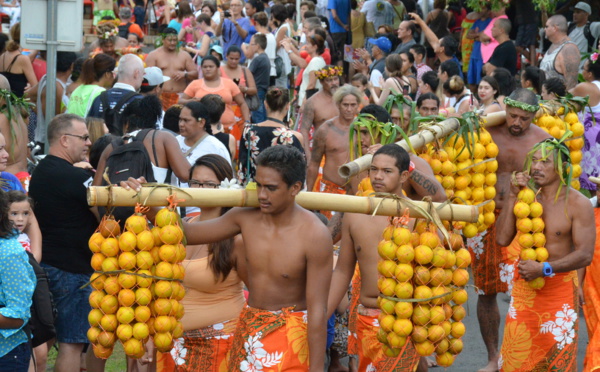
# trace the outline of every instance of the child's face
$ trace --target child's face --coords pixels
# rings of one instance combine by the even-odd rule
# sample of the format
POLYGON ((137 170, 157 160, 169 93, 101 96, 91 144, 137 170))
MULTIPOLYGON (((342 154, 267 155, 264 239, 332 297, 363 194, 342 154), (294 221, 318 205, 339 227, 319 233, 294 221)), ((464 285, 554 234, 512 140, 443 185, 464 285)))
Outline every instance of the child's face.
POLYGON ((10 205, 9 214, 9 220, 13 223, 14 227, 18 229, 21 233, 24 230, 28 223, 29 218, 31 211, 30 205, 28 201, 22 201, 20 202, 14 202, 10 205))
POLYGON ((358 88, 361 92, 364 92, 366 88, 367 87, 360 82, 361 81, 355 80, 357 81, 352 81, 351 83, 354 87, 358 88))

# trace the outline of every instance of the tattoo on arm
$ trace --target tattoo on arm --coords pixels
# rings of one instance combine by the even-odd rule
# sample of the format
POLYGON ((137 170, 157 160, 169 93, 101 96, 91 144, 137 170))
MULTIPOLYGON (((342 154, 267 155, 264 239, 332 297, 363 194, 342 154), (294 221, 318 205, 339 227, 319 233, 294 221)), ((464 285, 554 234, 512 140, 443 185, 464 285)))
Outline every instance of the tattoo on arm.
POLYGON ((301 120, 298 127, 298 131, 299 131, 304 135, 305 133, 307 136, 313 124, 314 116, 314 109, 311 101, 307 100, 302 110, 301 120))
POLYGON ((437 193, 437 186, 428 179, 420 172, 418 170, 414 170, 411 174, 410 178, 413 182, 421 187, 431 195, 433 195, 437 193))
POLYGON ((567 89, 571 89, 576 86, 578 78, 579 67, 580 59, 580 54, 576 46, 571 47, 569 44, 567 49, 565 46, 564 51, 563 60, 565 72, 564 73, 567 89))
POLYGON ((341 237, 342 223, 343 212, 340 212, 333 215, 329 223, 330 230, 331 232, 331 236, 334 243, 340 238, 337 237, 341 237))

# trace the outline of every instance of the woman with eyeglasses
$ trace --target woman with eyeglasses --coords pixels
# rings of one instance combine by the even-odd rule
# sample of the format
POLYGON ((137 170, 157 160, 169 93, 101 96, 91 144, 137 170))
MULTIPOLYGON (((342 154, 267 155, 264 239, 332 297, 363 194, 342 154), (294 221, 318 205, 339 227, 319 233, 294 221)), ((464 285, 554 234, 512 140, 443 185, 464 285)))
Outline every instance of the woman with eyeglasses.
POLYGON ((67 113, 75 114, 85 118, 95 98, 108 88, 113 85, 115 78, 113 71, 116 65, 116 60, 106 54, 99 54, 92 58, 87 59, 83 64, 80 79, 82 83, 71 95, 67 108, 67 113))
MULTIPOLYGON (((245 303, 242 281, 240 277, 244 277, 243 257, 238 257, 239 248, 243 243, 240 237, 209 244, 186 246, 186 258, 182 263, 186 272, 183 282, 187 292, 181 302, 185 309, 185 314, 181 320, 184 332, 182 341, 178 339, 174 348, 177 352, 173 355, 177 371, 201 371, 214 372, 226 369, 227 355, 231 348, 238 317, 245 303)), ((215 189, 226 179, 231 180, 233 176, 233 169, 227 160, 219 155, 209 154, 196 159, 190 171, 189 187, 196 188, 215 189)), ((204 221, 216 218, 227 212, 230 208, 209 208, 203 207, 201 215, 190 218, 189 221, 204 221)))

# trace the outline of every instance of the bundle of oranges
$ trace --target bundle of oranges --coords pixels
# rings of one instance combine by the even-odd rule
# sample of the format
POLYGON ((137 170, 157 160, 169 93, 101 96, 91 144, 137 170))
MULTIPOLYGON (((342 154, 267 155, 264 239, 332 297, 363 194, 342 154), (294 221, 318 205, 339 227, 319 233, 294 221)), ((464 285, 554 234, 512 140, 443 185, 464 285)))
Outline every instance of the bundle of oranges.
POLYGON ((437 179, 444 188, 448 198, 458 204, 479 205, 479 220, 475 223, 454 222, 454 229, 461 230, 464 237, 473 238, 477 233, 485 230, 495 222, 495 216, 494 212, 495 206, 494 199, 496 195, 495 185, 497 181, 496 172, 499 163, 494 159, 498 154, 499 150, 488 131, 481 127, 478 132, 471 132, 465 136, 453 135, 448 138, 442 148, 430 144, 425 151, 419 155, 429 163, 437 179))
MULTIPOLYGON (((545 224, 542 216, 543 212, 543 208, 541 204, 535 200, 535 192, 525 186, 517 195, 517 201, 513 209, 516 219, 516 226, 518 233, 517 240, 521 249, 520 254, 521 260, 535 260, 539 262, 545 262, 548 258, 548 252, 545 247, 546 239, 544 232, 545 224)), ((544 287, 545 282, 543 277, 539 277, 527 283, 532 289, 540 289, 544 287)))
POLYGON ((181 282, 185 273, 181 264, 186 253, 183 243, 183 232, 178 225, 178 215, 173 209, 164 208, 156 215, 156 227, 150 228, 142 207, 138 206, 135 213, 125 221, 125 230, 122 234, 118 222, 108 215, 104 217, 98 229, 89 240, 89 247, 93 253, 91 264, 95 272, 90 281, 94 290, 88 299, 92 308, 88 317, 91 326, 87 334, 97 357, 108 358, 117 339, 122 342, 125 353, 130 357, 139 358, 144 355, 144 345, 152 336, 155 347, 162 352, 168 352, 172 347, 174 338, 182 337, 183 329, 180 320, 184 312, 183 306, 179 302, 184 296, 185 291, 181 282))
POLYGON ((584 141, 583 136, 585 129, 584 125, 580 122, 576 113, 572 112, 567 113, 563 118, 557 114, 564 111, 564 108, 561 108, 556 115, 544 114, 535 120, 535 124, 555 138, 560 140, 565 134, 572 133, 565 140, 565 144, 569 147, 570 153, 571 163, 573 167, 573 179, 570 186, 578 190, 580 189, 580 183, 578 179, 582 172, 581 164, 582 156, 582 150, 584 146, 584 141))
POLYGON ((466 314, 463 304, 469 299, 464 288, 470 278, 467 269, 471 261, 470 253, 463 247, 462 236, 449 232, 443 240, 439 237, 436 226, 426 221, 419 221, 415 226, 413 231, 400 223, 401 219, 395 218, 383 233, 383 239, 378 246, 379 259, 378 270, 380 276, 378 283, 380 294, 378 305, 382 312, 379 317, 380 328, 377 337, 383 344, 384 353, 389 357, 396 357, 407 342, 413 342, 416 350, 421 356, 428 356, 435 352, 438 365, 450 366, 464 347, 461 338, 465 332, 465 326, 461 321, 466 314))

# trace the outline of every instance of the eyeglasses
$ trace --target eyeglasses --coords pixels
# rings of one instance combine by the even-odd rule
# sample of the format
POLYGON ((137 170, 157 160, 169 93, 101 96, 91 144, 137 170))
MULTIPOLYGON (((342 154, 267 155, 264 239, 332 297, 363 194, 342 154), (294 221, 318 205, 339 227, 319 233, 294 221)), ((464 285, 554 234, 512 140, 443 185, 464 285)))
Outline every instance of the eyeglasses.
POLYGON ((188 182, 189 187, 192 188, 206 188, 215 189, 219 187, 221 185, 210 182, 200 182, 196 180, 190 179, 188 182))
POLYGON ((78 135, 65 133, 64 135, 69 136, 76 137, 86 142, 90 139, 90 136, 88 135, 78 135))

